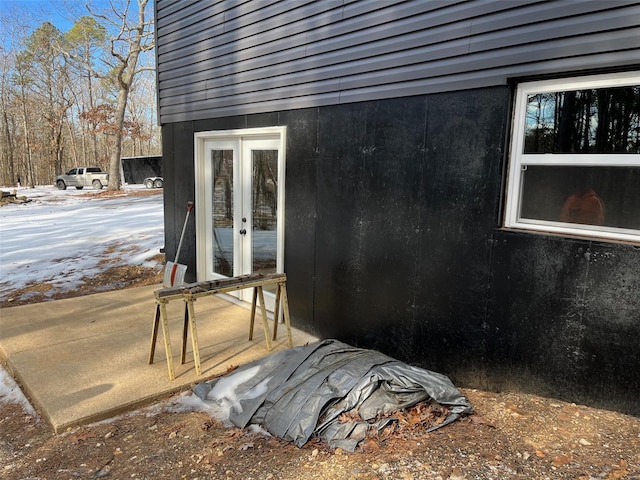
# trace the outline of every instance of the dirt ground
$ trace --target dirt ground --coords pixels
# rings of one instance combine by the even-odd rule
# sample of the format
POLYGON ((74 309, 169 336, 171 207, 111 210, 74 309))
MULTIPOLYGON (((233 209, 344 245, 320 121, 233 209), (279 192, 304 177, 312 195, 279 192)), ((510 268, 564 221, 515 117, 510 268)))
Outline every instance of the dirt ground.
POLYGON ((399 422, 379 436, 370 438, 354 453, 330 449, 324 444, 312 440, 301 448, 261 433, 225 427, 201 412, 175 413, 158 409, 138 412, 106 422, 72 429, 56 436, 44 422, 27 414, 16 403, 0 405, 0 477, 7 480, 30 479, 236 479, 469 479, 640 479, 640 419, 615 413, 523 394, 493 393, 461 389, 476 409, 475 414, 427 435, 418 415, 410 412, 403 414, 399 422))
MULTIPOLYGON (((71 429, 57 436, 45 421, 25 412, 21 405, 0 400, 0 477, 7 480, 48 479, 243 479, 454 479, 640 479, 640 418, 522 393, 498 393, 461 389, 476 410, 474 414, 432 433, 424 432, 433 419, 427 406, 401 413, 396 423, 379 435, 369 437, 355 453, 329 449, 325 444, 312 440, 301 448, 262 433, 225 427, 202 412, 174 412, 164 407, 172 401, 105 422, 71 429)), ((112 265, 99 277, 93 277, 77 290, 57 297, 70 297, 103 291, 110 285, 132 287, 161 282, 161 273, 148 269, 112 265)), ((32 292, 47 291, 46 284, 26 286, 32 292)), ((5 302, 1 307, 16 306, 18 302, 5 302)))
MULTIPOLYGON (((417 410, 402 413, 395 426, 369 439, 354 453, 330 449, 324 444, 312 440, 302 448, 260 433, 226 427, 200 411, 175 413, 158 407, 97 424, 75 428, 56 436, 45 421, 24 412, 22 405, 0 401, 0 477, 7 480, 46 479, 239 479, 467 479, 640 479, 640 418, 520 393, 498 393, 461 389, 476 410, 474 414, 432 433, 424 433, 430 419, 417 410)), ((102 277, 84 285, 76 294, 89 294, 96 290, 93 285, 127 282, 133 286, 160 281, 154 274, 124 268, 106 270, 102 277)))

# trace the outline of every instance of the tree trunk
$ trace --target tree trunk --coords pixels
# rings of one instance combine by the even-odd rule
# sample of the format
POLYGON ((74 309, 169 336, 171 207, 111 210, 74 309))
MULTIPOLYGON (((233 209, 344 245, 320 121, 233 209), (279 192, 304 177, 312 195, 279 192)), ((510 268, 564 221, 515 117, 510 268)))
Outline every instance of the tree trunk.
POLYGON ((8 170, 9 182, 17 182, 17 178, 15 170, 14 154, 13 141, 11 136, 11 132, 9 126, 9 120, 6 109, 6 106, 3 105, 3 135, 5 138, 5 159, 8 170))
POLYGON ((122 148, 123 130, 124 121, 129 89, 127 85, 121 84, 118 95, 115 116, 115 122, 118 127, 115 134, 115 147, 111 155, 110 161, 108 190, 113 191, 119 190, 121 185, 120 170, 120 161, 122 148))
POLYGON ((27 175, 26 182, 29 186, 34 187, 35 183, 32 161, 31 145, 29 131, 29 125, 27 113, 26 98, 26 94, 24 84, 21 85, 22 120, 24 132, 23 136, 25 152, 25 164, 27 171, 27 175))

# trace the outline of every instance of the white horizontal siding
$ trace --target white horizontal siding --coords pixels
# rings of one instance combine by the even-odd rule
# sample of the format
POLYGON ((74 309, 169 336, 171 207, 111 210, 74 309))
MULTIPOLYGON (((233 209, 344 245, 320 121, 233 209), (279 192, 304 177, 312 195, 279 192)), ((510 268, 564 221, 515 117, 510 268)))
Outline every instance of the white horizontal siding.
POLYGON ((307 0, 189 1, 157 0, 156 9, 159 109, 161 123, 281 110, 507 84, 507 78, 599 68, 612 68, 640 63, 640 1, 562 0, 546 1, 506 0, 446 0, 378 1, 307 0))

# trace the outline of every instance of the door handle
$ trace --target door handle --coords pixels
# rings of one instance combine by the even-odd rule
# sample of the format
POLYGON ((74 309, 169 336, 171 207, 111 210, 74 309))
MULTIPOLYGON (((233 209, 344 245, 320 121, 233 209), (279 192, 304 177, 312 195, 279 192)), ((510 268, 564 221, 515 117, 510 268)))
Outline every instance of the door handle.
POLYGON ((239 231, 239 232, 241 235, 245 235, 246 233, 246 228, 245 230, 244 228, 239 231))

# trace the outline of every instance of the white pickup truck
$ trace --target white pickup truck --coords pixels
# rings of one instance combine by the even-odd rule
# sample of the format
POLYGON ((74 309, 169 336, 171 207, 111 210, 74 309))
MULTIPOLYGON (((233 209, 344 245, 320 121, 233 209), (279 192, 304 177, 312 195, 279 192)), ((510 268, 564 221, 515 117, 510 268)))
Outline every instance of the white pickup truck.
POLYGON ((55 182, 58 189, 65 190, 67 186, 74 187, 77 189, 81 189, 86 186, 91 186, 95 189, 101 189, 108 184, 109 173, 103 172, 100 167, 78 167, 72 169, 65 174, 56 177, 55 182))

